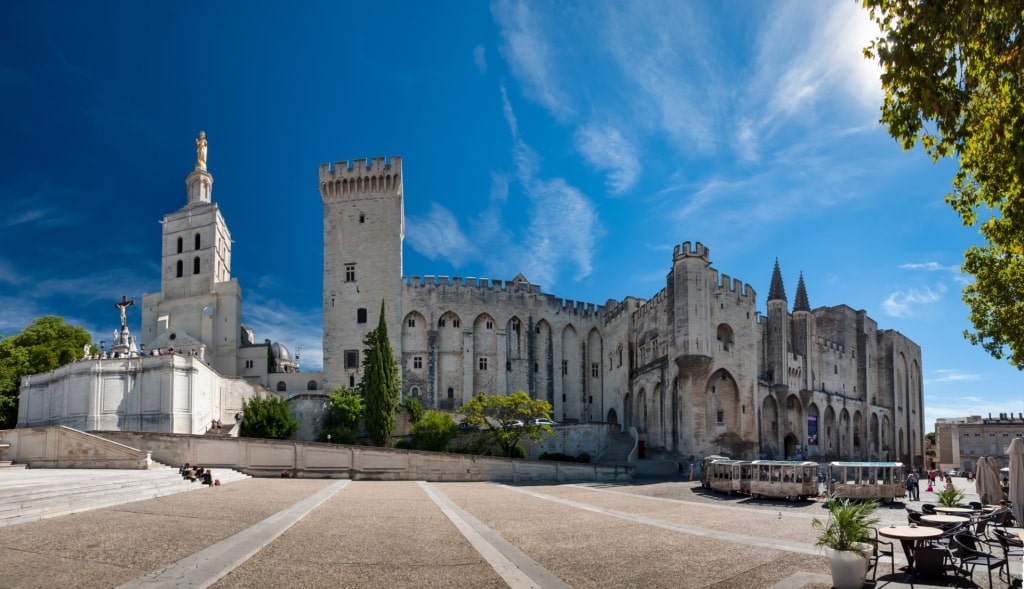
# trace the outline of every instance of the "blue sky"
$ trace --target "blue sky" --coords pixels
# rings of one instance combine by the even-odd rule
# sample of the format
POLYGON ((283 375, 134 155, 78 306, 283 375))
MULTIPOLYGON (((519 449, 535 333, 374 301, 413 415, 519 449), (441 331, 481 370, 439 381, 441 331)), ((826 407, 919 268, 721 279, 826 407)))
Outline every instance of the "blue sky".
MULTIPOLYGON (((923 346, 927 430, 940 417, 1024 410, 1020 372, 965 342, 960 333, 969 326, 960 291, 970 278, 959 273, 963 249, 980 239, 943 201, 954 167, 932 164, 921 151, 904 153, 879 124, 879 71, 860 54, 875 30, 856 2, 488 2, 452 1, 434 3, 267 2, 7 2, 0 5, 0 135, 3 139, 0 197, 5 206, 0 235, 0 334, 16 334, 38 315, 59 314, 106 340, 119 321, 114 301, 159 290, 160 218, 185 204, 184 180, 195 162, 194 138, 205 129, 215 193, 234 239, 232 273, 243 286, 245 324, 300 353, 305 370, 321 367, 322 204, 317 189, 317 165, 331 161, 402 155, 407 223, 403 273, 510 278, 519 272, 557 296, 600 304, 629 295, 648 298, 664 287, 674 244, 697 240, 710 247, 713 267, 754 287, 763 313, 774 260, 778 257, 791 304, 802 271, 812 307, 843 304, 866 311, 882 328, 899 330, 923 346)), ((141 319, 137 306, 128 316, 135 331, 141 319)))

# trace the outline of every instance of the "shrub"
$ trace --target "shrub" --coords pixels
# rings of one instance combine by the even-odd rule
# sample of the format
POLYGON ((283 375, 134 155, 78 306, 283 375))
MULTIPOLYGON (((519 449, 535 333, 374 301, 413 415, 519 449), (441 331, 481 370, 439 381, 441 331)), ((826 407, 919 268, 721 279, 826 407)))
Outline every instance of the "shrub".
POLYGON ((243 437, 274 439, 287 439, 297 431, 299 424, 291 415, 287 402, 284 398, 272 394, 266 397, 253 397, 243 403, 243 417, 239 435, 243 437))
POLYGON ((411 435, 416 449, 440 452, 447 451, 452 440, 457 434, 456 424, 453 418, 447 413, 432 410, 426 412, 420 420, 412 424, 411 435))

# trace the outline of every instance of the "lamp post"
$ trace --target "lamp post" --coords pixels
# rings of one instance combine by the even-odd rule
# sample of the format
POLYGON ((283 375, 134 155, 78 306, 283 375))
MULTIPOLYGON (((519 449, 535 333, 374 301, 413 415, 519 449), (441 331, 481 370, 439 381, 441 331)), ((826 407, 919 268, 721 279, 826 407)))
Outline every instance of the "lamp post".
POLYGON ((101 358, 105 356, 105 340, 101 340, 101 358))

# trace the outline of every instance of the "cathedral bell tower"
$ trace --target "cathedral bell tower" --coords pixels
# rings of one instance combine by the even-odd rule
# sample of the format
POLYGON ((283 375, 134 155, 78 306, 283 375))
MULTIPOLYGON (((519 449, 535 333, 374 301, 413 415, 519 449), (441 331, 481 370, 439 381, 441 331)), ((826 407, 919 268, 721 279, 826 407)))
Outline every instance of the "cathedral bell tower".
POLYGON ((143 326, 141 337, 147 351, 186 351, 203 354, 203 359, 224 375, 237 374, 237 355, 241 337, 240 324, 241 291, 237 282, 230 275, 231 249, 230 234, 218 205, 212 201, 213 178, 207 169, 207 138, 202 130, 196 140, 196 163, 186 179, 186 205, 162 218, 161 291, 143 296, 143 326))

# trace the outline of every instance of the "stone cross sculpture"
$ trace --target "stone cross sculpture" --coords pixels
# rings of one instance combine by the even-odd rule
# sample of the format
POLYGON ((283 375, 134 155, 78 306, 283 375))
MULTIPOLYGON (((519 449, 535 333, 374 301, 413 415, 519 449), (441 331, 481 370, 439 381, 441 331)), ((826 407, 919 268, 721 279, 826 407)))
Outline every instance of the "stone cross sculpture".
POLYGON ((134 305, 136 301, 127 299, 126 295, 123 295, 121 302, 115 303, 115 307, 119 308, 120 312, 121 320, 121 331, 124 332, 127 326, 126 315, 126 311, 127 307, 134 305))
POLYGON ((199 136, 196 140, 197 158, 196 165, 196 169, 203 170, 207 170, 207 142, 205 134, 205 131, 200 131, 199 136))

